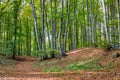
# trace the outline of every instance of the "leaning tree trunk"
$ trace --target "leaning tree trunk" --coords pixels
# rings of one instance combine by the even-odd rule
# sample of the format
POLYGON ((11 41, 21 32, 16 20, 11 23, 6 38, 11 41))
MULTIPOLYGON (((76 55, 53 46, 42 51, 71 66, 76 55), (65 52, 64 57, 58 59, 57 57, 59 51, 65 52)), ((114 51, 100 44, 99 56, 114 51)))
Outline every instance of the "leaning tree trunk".
POLYGON ((34 4, 34 0, 31 0, 30 3, 31 5, 34 18, 34 25, 36 38, 38 46, 38 50, 41 51, 41 48, 42 50, 40 43, 41 45, 40 41, 40 37, 38 32, 38 28, 37 17, 36 10, 34 4))

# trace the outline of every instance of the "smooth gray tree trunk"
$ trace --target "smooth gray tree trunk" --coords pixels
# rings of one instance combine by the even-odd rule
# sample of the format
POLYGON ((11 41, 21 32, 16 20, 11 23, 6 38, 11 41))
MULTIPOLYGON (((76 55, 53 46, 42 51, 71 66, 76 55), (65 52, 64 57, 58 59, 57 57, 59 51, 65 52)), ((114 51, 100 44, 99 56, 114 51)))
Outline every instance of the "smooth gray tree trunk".
POLYGON ((65 56, 64 48, 62 44, 62 39, 61 38, 62 34, 63 22, 63 16, 64 4, 64 0, 61 0, 62 9, 60 21, 60 25, 58 37, 58 42, 61 55, 61 56, 65 56))
POLYGON ((67 10, 67 19, 65 29, 64 42, 64 52, 66 52, 66 47, 67 35, 69 23, 70 17, 70 0, 67 0, 66 4, 67 10))
POLYGON ((47 19, 48 15, 47 17, 47 12, 45 12, 46 16, 45 15, 46 19, 46 24, 47 34, 49 45, 50 49, 51 47, 51 43, 49 30, 48 24, 47 20, 48 22, 48 17, 47 19))
POLYGON ((53 6, 52 8, 53 5, 52 4, 53 0, 51 0, 50 6, 51 10, 51 33, 52 39, 51 43, 52 49, 53 50, 51 54, 52 54, 52 57, 54 57, 55 44, 55 28, 53 18, 53 10, 52 12, 53 8, 52 10, 53 6))
POLYGON ((117 6, 117 12, 118 22, 119 20, 118 25, 118 30, 119 42, 119 49, 120 47, 120 1, 118 0, 116 0, 117 6))
MULTIPOLYGON (((112 25, 111 28, 112 36, 111 37, 113 44, 112 42, 112 47, 116 48, 115 47, 115 39, 116 29, 115 25, 112 25)), ((115 16, 114 6, 115 7, 113 4, 115 3, 111 3, 110 6, 111 19, 111 21, 113 21, 115 16)))
POLYGON ((110 37, 109 30, 107 27, 107 16, 106 7, 105 0, 101 0, 102 4, 102 6, 104 15, 103 19, 104 17, 104 27, 106 35, 106 40, 109 45, 110 41, 110 37))
POLYGON ((31 5, 34 18, 34 25, 36 38, 38 47, 38 50, 41 51, 41 48, 42 50, 40 43, 41 45, 40 40, 40 36, 39 35, 38 28, 37 17, 36 10, 34 4, 34 0, 31 0, 30 3, 31 5))
POLYGON ((91 31, 92 43, 95 44, 95 40, 94 33, 95 31, 94 24, 93 11, 92 12, 93 8, 92 10, 93 6, 92 8, 93 3, 92 5, 92 0, 90 0, 90 17, 91 27, 91 31))
POLYGON ((46 49, 45 38, 45 31, 44 33, 45 27, 45 22, 44 24, 45 20, 44 19, 45 15, 44 11, 45 9, 45 0, 42 0, 42 27, 41 25, 42 29, 42 45, 43 53, 47 54, 45 53, 46 49))

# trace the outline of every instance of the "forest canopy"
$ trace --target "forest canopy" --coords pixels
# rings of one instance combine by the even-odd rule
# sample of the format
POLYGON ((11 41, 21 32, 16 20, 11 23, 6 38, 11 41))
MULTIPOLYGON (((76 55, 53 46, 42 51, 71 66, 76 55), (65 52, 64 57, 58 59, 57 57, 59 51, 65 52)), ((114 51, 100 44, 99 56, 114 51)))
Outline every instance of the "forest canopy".
POLYGON ((88 47, 101 47, 106 48, 109 46, 115 49, 116 49, 120 48, 120 1, 118 0, 0 0, 0 52, 9 55, 13 55, 13 58, 15 58, 15 55, 22 55, 37 56, 41 56, 45 58, 51 57, 49 58, 55 57, 56 53, 60 53, 60 55, 65 56, 65 52, 71 50, 79 48, 88 47))

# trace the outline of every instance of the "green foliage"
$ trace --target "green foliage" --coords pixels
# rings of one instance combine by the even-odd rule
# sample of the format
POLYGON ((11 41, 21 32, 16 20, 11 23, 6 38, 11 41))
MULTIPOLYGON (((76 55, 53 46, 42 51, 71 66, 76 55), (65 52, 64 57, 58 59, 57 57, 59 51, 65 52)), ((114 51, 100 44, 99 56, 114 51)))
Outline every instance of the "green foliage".
POLYGON ((68 64, 66 68, 68 70, 96 70, 102 68, 98 63, 99 59, 100 58, 87 58, 89 59, 84 59, 77 63, 68 64))
POLYGON ((109 27, 117 25, 120 21, 119 22, 116 18, 116 20, 112 20, 108 22, 108 25, 109 27))
POLYGON ((48 72, 63 72, 63 70, 59 67, 57 66, 53 66, 55 67, 46 68, 45 67, 43 71, 48 72))
POLYGON ((5 65, 6 67, 11 68, 15 68, 15 66, 17 62, 13 60, 8 59, 8 56, 4 54, 0 53, 0 70, 2 67, 3 69, 5 65))
POLYGON ((43 49, 41 52, 39 52, 40 55, 38 56, 42 56, 40 57, 47 55, 48 57, 49 58, 53 56, 51 56, 54 52, 54 55, 58 55, 59 51, 58 53, 58 50, 48 49, 45 51, 45 54, 43 49))
POLYGON ((49 58, 51 58, 53 53, 54 53, 55 57, 57 55, 59 55, 59 51, 58 50, 48 49, 46 51, 42 50, 40 51, 36 50, 35 52, 35 50, 31 52, 31 56, 41 57, 46 56, 49 58))
POLYGON ((31 52, 31 56, 35 56, 38 57, 42 56, 40 52, 39 51, 35 51, 35 50, 31 52))
POLYGON ((2 4, 0 4, 0 10, 5 6, 2 4))
POLYGON ((118 65, 109 63, 103 66, 99 65, 99 60, 102 58, 97 58, 95 59, 87 59, 77 63, 73 63, 69 64, 66 66, 66 70, 93 70, 94 71, 99 70, 112 69, 116 66, 118 65))
POLYGON ((31 1, 29 0, 24 0, 28 3, 31 1))
POLYGON ((0 45, 0 52, 1 52, 7 55, 11 55, 13 52, 13 46, 14 42, 12 41, 9 41, 5 42, 1 44, 0 45))
POLYGON ((81 64, 73 63, 67 66, 67 70, 100 70, 102 68, 97 62, 91 61, 84 64, 81 64))
MULTIPOLYGON (((42 31, 42 5, 41 0, 34 0, 34 4, 36 11, 37 19, 37 23, 35 23, 36 24, 38 25, 38 32, 40 39, 40 45, 45 45, 47 46, 40 51, 39 52, 37 46, 38 44, 36 38, 35 32, 34 23, 34 19, 31 6, 30 4, 30 0, 10 0, 7 4, 7 0, 2 0, 2 4, 0 4, 0 9, 4 7, 5 7, 3 11, 1 12, 0 13, 0 41, 0 51, 7 54, 7 55, 12 54, 13 50, 13 45, 17 44, 16 45, 17 49, 16 47, 17 54, 19 50, 23 55, 28 55, 28 51, 32 56, 36 56, 38 57, 48 55, 46 56, 51 57, 52 52, 56 55, 58 55, 60 51, 58 50, 60 50, 58 42, 58 38, 60 30, 60 24, 62 25, 61 45, 64 47, 65 44, 66 44, 66 51, 73 49, 84 47, 90 47, 94 45, 93 43, 94 43, 100 47, 102 47, 106 48, 106 34, 104 24, 104 16, 103 5, 100 1, 92 0, 77 0, 79 1, 74 0, 62 0, 64 1, 63 12, 63 17, 61 16, 62 8, 61 0, 53 0, 52 3, 52 8, 49 0, 44 0, 45 4, 44 9, 44 30, 43 29, 42 31), (56 48, 54 51, 51 46, 52 40, 51 34, 53 30, 52 31, 53 26, 55 29, 55 34, 52 36, 55 36, 55 44, 56 48), (14 30, 15 32, 14 21, 14 20, 17 16, 17 26, 16 24, 17 30, 15 35, 14 30), (65 29, 67 33, 67 35, 66 42, 64 45, 65 29), (44 44, 42 41, 43 36, 45 39, 46 39, 44 44), (94 21, 94 25, 93 23, 94 28, 95 29, 92 29, 92 21, 94 21), (92 42, 92 36, 93 34, 95 42, 92 42), (48 38, 48 34, 50 37, 50 43, 47 37, 48 38), (14 43, 14 37, 16 35, 16 40, 14 43), (61 19, 63 19, 63 23, 61 24, 61 19), (65 28, 68 23, 68 29, 65 28), (45 31, 44 36, 42 32, 45 31), (96 31, 92 34, 93 30, 96 31), (68 6, 66 5, 68 1, 68 6), (90 16, 91 14, 92 12, 92 16, 90 16), (70 11, 67 10, 70 9, 70 11), (79 41, 78 42, 78 43, 75 42, 79 41)), ((120 22, 118 19, 118 8, 119 8, 115 3, 117 2, 114 0, 105 0, 106 7, 107 27, 109 29, 110 39, 110 44, 115 44, 119 42, 119 36, 120 38, 119 29, 119 25, 118 23, 120 22), (113 11, 114 16, 113 17, 111 9, 112 7, 114 12, 113 11), (113 26, 115 30, 111 30, 113 29, 113 26), (115 38, 115 40, 113 39, 111 38, 115 38)))

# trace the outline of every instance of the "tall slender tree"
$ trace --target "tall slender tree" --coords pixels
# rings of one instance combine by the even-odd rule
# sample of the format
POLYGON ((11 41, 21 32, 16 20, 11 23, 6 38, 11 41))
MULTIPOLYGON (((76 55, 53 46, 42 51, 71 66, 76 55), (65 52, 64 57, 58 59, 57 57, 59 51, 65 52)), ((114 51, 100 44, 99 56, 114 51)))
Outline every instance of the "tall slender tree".
POLYGON ((119 41, 118 39, 119 43, 119 49, 120 47, 120 1, 118 0, 116 0, 117 6, 117 11, 118 23, 118 31, 119 41))
POLYGON ((59 45, 59 49, 60 49, 61 56, 65 56, 64 47, 63 49, 62 41, 61 37, 62 39, 62 35, 63 23, 63 19, 64 21, 63 16, 64 4, 64 0, 61 0, 62 9, 61 10, 60 21, 60 25, 58 38, 59 42, 58 40, 59 45))
POLYGON ((41 51, 42 49, 40 43, 41 45, 40 38, 38 27, 37 17, 36 10, 34 4, 34 0, 31 0, 30 3, 31 5, 34 18, 34 24, 35 34, 38 46, 38 50, 41 51))
POLYGON ((13 52, 13 59, 15 59, 15 56, 17 52, 17 46, 16 48, 17 44, 16 46, 17 42, 17 29, 18 25, 17 24, 18 20, 19 10, 21 4, 21 0, 14 0, 14 39, 13 52))
POLYGON ((53 0, 50 0, 50 4, 51 12, 51 34, 52 38, 51 42, 52 48, 53 50, 51 54, 52 54, 52 57, 56 57, 54 56, 55 44, 55 27, 53 19, 53 7, 52 3, 53 5, 53 0))
POLYGON ((91 31, 92 43, 96 44, 95 43, 95 35, 94 37, 95 33, 94 22, 93 13, 93 9, 92 4, 93 6, 92 2, 93 4, 93 0, 90 0, 90 17, 91 27, 91 31))
POLYGON ((107 16, 106 7, 105 0, 101 0, 102 4, 102 5, 104 16, 103 20, 104 18, 104 27, 106 35, 106 40, 108 44, 110 43, 110 39, 109 28, 107 26, 107 16))
POLYGON ((67 18, 65 28, 64 43, 64 52, 66 52, 66 45, 67 37, 68 29, 70 18, 70 0, 67 0, 66 5, 67 9, 66 10, 67 14, 67 18))

